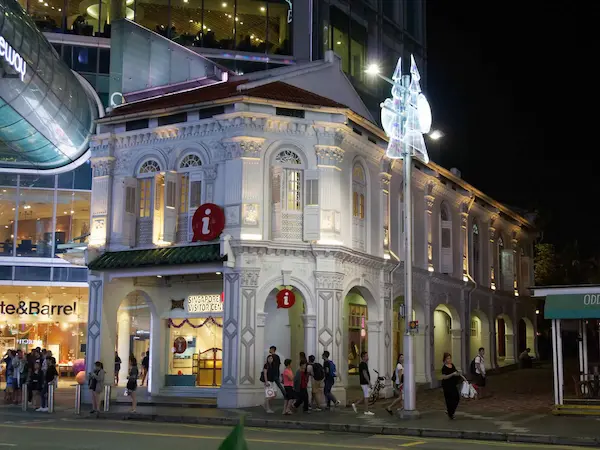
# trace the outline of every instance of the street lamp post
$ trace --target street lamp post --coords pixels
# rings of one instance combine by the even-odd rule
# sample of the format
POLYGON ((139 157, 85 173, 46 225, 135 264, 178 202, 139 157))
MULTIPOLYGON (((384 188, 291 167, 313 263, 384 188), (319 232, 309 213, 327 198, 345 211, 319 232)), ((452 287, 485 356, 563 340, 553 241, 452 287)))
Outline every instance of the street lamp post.
POLYGON ((424 133, 428 133, 431 127, 431 111, 428 103, 420 88, 420 76, 414 59, 411 55, 410 74, 402 74, 402 63, 399 59, 392 79, 382 76, 375 65, 368 66, 367 73, 377 76, 392 85, 392 99, 388 98, 381 104, 382 114, 382 125, 389 139, 386 155, 392 159, 403 159, 404 220, 405 224, 404 293, 405 328, 404 341, 404 412, 408 415, 418 415, 416 407, 415 357, 413 337, 414 330, 410 327, 413 311, 412 291, 413 273, 413 254, 412 189, 411 180, 413 155, 426 164, 429 160, 423 136, 424 133))

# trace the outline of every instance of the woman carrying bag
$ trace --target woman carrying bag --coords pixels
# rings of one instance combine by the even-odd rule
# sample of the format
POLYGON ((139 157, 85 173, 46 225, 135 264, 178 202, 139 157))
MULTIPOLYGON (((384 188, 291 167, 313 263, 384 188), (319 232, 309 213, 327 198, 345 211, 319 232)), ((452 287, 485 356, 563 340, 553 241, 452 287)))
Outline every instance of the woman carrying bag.
POLYGON ((274 360, 273 355, 270 354, 267 358, 266 362, 261 373, 260 381, 264 383, 265 389, 265 399, 264 408, 267 413, 271 414, 274 412, 271 408, 271 400, 276 397, 276 393, 273 386, 277 375, 276 372, 277 369, 274 364, 274 360))
POLYGON ((461 375, 452 362, 452 357, 450 353, 444 353, 444 359, 443 357, 444 364, 441 371, 442 373, 442 385, 448 416, 451 420, 454 419, 456 410, 460 400, 459 390, 457 384, 462 381, 466 381, 463 375, 461 375))
POLYGON ((99 396, 103 390, 104 386, 105 378, 105 372, 103 369, 103 364, 99 361, 95 362, 95 363, 93 372, 89 373, 88 377, 89 381, 89 388, 91 392, 92 396, 92 409, 90 412, 91 414, 99 412, 99 396))
POLYGON ((132 402, 132 408, 130 412, 135 413, 137 405, 137 396, 136 392, 137 388, 137 380, 139 376, 139 370, 137 366, 137 360, 132 354, 129 359, 130 367, 128 376, 127 389, 127 395, 131 396, 132 402))

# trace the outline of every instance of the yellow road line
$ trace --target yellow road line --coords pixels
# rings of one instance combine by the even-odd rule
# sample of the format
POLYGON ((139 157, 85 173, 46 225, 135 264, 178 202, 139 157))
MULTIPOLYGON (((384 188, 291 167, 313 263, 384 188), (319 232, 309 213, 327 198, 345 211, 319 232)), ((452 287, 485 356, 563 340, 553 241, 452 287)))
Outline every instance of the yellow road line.
MULTIPOLYGON (((128 431, 91 429, 58 427, 43 427, 32 427, 38 430, 57 431, 82 432, 108 434, 131 435, 143 436, 176 438, 202 440, 223 440, 225 436, 202 436, 179 434, 128 431)), ((342 444, 324 443, 304 443, 303 445, 307 447, 345 448, 349 449, 366 450, 381 450, 381 446, 362 446, 342 444)), ((299 441, 286 441, 270 439, 263 439, 247 438, 246 442, 283 445, 297 445, 299 441)), ((10 426, 0 424, 0 428, 23 429, 31 429, 31 426, 26 427, 20 426, 10 426)))
POLYGON ((403 444, 398 445, 401 447, 410 447, 425 444, 427 443, 424 441, 413 441, 415 442, 410 442, 403 444))

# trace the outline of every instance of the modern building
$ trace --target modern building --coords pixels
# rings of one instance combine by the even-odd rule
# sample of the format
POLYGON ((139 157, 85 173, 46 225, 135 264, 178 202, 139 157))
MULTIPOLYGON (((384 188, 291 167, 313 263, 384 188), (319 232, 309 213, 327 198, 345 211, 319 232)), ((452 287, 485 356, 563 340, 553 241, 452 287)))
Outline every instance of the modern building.
POLYGON ((68 247, 85 245, 90 232, 91 170, 89 163, 89 141, 95 129, 95 120, 104 114, 104 109, 92 86, 64 63, 32 21, 14 0, 0 1, 0 50, 2 74, 0 81, 0 235, 1 242, 0 265, 0 349, 17 347, 26 350, 39 346, 53 350, 63 375, 72 375, 73 362, 84 357, 87 333, 88 274, 86 268, 72 260, 61 258, 68 247))
MULTIPOLYGON (((90 238, 87 257, 90 273, 88 360, 112 361, 114 351, 139 353, 147 347, 135 344, 138 335, 150 337, 150 393, 167 395, 216 396, 221 407, 260 405, 264 395, 259 376, 268 348, 275 344, 282 358, 290 357, 297 363, 299 351, 317 355, 329 349, 341 378, 335 388, 343 400, 347 386, 357 383, 356 370, 360 351, 370 352, 370 367, 388 375, 401 348, 405 315, 417 320, 417 381, 436 385, 444 351, 452 351, 456 365, 465 371, 480 345, 488 349, 488 366, 511 364, 521 347, 535 348, 535 305, 527 297, 532 271, 533 226, 525 219, 462 180, 459 173, 436 165, 415 163, 413 196, 414 212, 415 308, 403 315, 403 246, 401 162, 385 158, 386 136, 369 118, 370 112, 345 74, 343 59, 328 51, 323 60, 228 78, 209 59, 196 59, 185 67, 196 65, 203 81, 188 81, 124 93, 125 102, 100 119, 92 145, 93 186, 90 238)), ((112 32, 126 32, 134 42, 139 28, 128 22, 123 30, 115 23, 112 32)), ((147 61, 137 66, 151 74, 160 70, 147 61)), ((164 70, 165 80, 176 75, 164 70)))

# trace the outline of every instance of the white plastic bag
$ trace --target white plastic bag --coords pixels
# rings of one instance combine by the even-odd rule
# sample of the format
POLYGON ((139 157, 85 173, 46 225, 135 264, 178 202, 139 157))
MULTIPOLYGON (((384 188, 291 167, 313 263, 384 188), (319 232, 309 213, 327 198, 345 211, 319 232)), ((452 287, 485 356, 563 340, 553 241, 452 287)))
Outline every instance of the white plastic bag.
POLYGON ((477 396, 477 392, 473 385, 469 384, 469 391, 470 389, 469 397, 471 398, 475 398, 477 396))
POLYGON ((471 386, 468 381, 463 381, 461 389, 461 396, 464 398, 470 398, 470 390, 471 386))
POLYGON ((276 398, 276 392, 272 384, 268 384, 265 388, 265 398, 270 399, 276 398))

